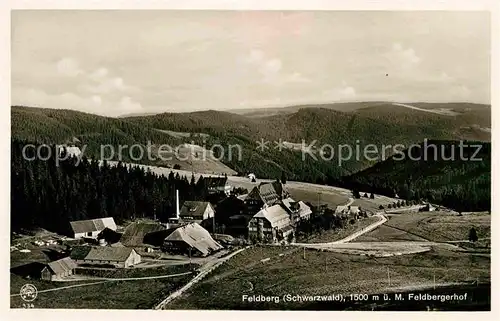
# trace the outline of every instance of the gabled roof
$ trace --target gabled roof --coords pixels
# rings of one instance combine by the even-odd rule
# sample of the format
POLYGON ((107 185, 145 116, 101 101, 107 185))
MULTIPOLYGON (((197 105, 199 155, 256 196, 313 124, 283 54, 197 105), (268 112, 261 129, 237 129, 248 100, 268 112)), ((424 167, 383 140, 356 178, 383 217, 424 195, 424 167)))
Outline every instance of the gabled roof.
POLYGON ((196 223, 190 223, 177 228, 167 237, 166 236, 165 241, 182 241, 186 243, 191 247, 196 249, 204 255, 208 254, 212 251, 222 249, 222 246, 213 239, 208 231, 196 223))
POLYGON ((113 261, 124 262, 131 254, 133 250, 132 248, 122 247, 106 247, 100 246, 102 247, 92 247, 88 254, 85 258, 85 260, 109 261, 113 261))
POLYGON ((247 193, 248 194, 244 194, 237 196, 238 199, 244 201, 247 197, 249 194, 247 193))
POLYGON ((203 215, 208 207, 211 207, 211 204, 209 202, 193 201, 185 201, 180 211, 180 217, 192 217, 196 219, 203 219, 203 215))
POLYGON ((112 261, 123 262, 129 257, 133 250, 132 248, 122 247, 107 247, 101 246, 97 247, 83 246, 78 246, 73 248, 70 257, 75 260, 82 260, 105 261, 112 261))
POLYGON ((216 177, 210 176, 208 177, 204 177, 204 182, 206 187, 216 187, 225 186, 227 183, 227 177, 216 177))
POLYGON ((290 197, 283 200, 282 199, 282 204, 285 208, 289 214, 295 213, 302 217, 312 213, 310 207, 306 205, 303 201, 299 201, 297 202, 292 199, 290 197))
POLYGON ((77 264, 69 257, 65 257, 65 258, 55 261, 48 263, 47 265, 53 274, 59 274, 71 271, 72 270, 77 267, 77 264))
POLYGON ((127 226, 120 240, 121 243, 127 246, 138 246, 142 245, 147 242, 147 236, 153 233, 166 230, 168 229, 165 226, 159 223, 155 222, 133 222, 127 226))
POLYGON ((336 207, 335 214, 355 214, 360 212, 358 211, 360 211, 358 206, 353 206, 341 205, 336 207))
POLYGON ((89 252, 90 252, 91 248, 90 246, 74 246, 72 250, 70 255, 71 259, 76 260, 81 260, 85 259, 85 258, 89 252))
POLYGON ((286 211, 280 204, 277 204, 263 209, 259 211, 255 216, 254 214, 254 218, 264 218, 269 221, 272 227, 274 227, 278 226, 278 222, 282 220, 290 220, 289 215, 286 211))
POLYGON ((279 181, 273 181, 272 184, 277 194, 278 195, 282 198, 286 197, 288 193, 288 192, 285 185, 279 181))
POLYGON ((257 186, 253 188, 247 196, 247 199, 259 199, 263 202, 268 205, 272 205, 281 199, 280 198, 273 185, 273 183, 261 183, 257 188, 257 186))
POLYGON ((280 198, 277 192, 276 191, 273 183, 264 183, 259 185, 259 190, 260 194, 266 203, 267 204, 269 205, 279 200, 280 198))
POLYGON ((112 230, 116 230, 117 227, 112 217, 108 217, 104 218, 94 219, 89 220, 71 221, 70 224, 75 234, 80 233, 96 232, 104 230, 106 227, 112 230))

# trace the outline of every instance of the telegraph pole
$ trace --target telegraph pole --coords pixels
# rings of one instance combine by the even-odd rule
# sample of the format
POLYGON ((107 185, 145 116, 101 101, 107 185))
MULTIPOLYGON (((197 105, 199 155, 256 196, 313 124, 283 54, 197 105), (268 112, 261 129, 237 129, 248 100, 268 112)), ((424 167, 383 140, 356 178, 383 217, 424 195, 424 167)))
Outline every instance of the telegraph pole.
POLYGON ((191 271, 192 267, 192 263, 191 256, 192 247, 189 247, 189 268, 191 271))
POLYGON ((387 267, 387 273, 389 286, 391 286, 390 276, 389 267, 387 267))
POLYGON ((306 254, 305 249, 305 245, 303 248, 303 258, 305 261, 306 257, 305 252, 306 254))

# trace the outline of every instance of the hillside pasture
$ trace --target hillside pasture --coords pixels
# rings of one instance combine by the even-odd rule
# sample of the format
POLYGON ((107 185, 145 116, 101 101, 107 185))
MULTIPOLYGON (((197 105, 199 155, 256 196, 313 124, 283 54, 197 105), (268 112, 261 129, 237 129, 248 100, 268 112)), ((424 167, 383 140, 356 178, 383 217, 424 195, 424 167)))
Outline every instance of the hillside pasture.
POLYGON ((469 214, 460 216, 449 212, 434 211, 432 212, 423 212, 396 214, 388 215, 389 220, 383 226, 360 237, 359 240, 368 241, 398 241, 402 238, 409 237, 416 240, 422 239, 437 242, 445 242, 467 240, 469 231, 471 227, 475 228, 479 238, 489 238, 491 235, 491 215, 487 214, 469 214))
POLYGON ((450 251, 446 249, 432 249, 425 253, 379 258, 319 251, 299 249, 286 255, 276 257, 276 248, 262 248, 269 251, 268 255, 261 253, 257 259, 253 258, 254 252, 250 251, 242 253, 220 267, 208 278, 198 284, 184 296, 172 302, 169 309, 295 309, 303 307, 303 303, 298 302, 260 303, 242 301, 242 295, 282 296, 286 294, 313 295, 364 293, 382 293, 410 287, 424 288, 460 282, 490 282, 490 258, 486 256, 477 256, 450 251), (264 263, 258 261, 262 257, 271 257, 264 263))

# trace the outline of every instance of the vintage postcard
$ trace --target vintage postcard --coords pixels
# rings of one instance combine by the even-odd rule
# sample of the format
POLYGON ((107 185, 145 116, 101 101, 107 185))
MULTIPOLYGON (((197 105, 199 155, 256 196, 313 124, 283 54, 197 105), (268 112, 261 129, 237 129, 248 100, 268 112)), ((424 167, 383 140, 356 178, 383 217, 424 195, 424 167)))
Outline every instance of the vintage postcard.
POLYGON ((257 10, 232 8, 129 10, 36 9, 14 8, 10 13, 10 224, 9 309, 342 311, 491 311, 491 264, 492 40, 492 12, 487 10, 367 10, 263 8, 257 10))

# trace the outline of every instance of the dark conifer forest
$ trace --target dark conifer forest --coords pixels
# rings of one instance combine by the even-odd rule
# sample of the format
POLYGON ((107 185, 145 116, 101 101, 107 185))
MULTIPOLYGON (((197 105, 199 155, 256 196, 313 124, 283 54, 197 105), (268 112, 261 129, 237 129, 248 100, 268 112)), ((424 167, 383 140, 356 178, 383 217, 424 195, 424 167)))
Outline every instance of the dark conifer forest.
POLYGON ((118 224, 126 219, 141 218, 153 218, 165 220, 175 213, 175 189, 179 190, 181 205, 184 200, 201 200, 206 198, 206 189, 201 178, 195 185, 194 180, 171 173, 168 177, 160 176, 135 166, 129 167, 120 164, 110 167, 105 161, 101 166, 98 161, 83 158, 78 165, 76 157, 69 158, 57 165, 54 157, 45 158, 56 153, 56 145, 41 149, 40 157, 36 157, 34 148, 25 149, 28 160, 23 157, 22 148, 29 142, 11 140, 11 230, 16 231, 23 228, 41 227, 52 231, 65 232, 70 221, 112 216, 118 224))

